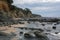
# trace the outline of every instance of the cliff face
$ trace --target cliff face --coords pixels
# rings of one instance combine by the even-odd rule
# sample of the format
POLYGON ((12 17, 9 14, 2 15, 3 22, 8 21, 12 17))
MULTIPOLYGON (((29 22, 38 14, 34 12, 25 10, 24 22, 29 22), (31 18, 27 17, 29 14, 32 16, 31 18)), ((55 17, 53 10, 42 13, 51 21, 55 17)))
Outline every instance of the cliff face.
POLYGON ((9 10, 9 8, 7 2, 3 1, 0 1, 0 10, 2 10, 8 12, 9 10))
POLYGON ((26 8, 25 9, 19 8, 13 5, 11 5, 11 12, 13 17, 13 14, 15 18, 23 18, 30 17, 28 18, 32 17, 32 11, 31 13, 30 9, 26 8))
MULTIPOLYGON (((0 0, 0 14, 6 16, 4 17, 16 18, 28 18, 35 17, 31 14, 33 13, 29 10, 31 9, 25 8, 26 9, 19 8, 13 5, 11 5, 13 2, 13 0, 0 0), (1 14, 2 13, 4 14, 1 14)), ((0 17, 1 17, 1 16, 0 15, 0 17)))

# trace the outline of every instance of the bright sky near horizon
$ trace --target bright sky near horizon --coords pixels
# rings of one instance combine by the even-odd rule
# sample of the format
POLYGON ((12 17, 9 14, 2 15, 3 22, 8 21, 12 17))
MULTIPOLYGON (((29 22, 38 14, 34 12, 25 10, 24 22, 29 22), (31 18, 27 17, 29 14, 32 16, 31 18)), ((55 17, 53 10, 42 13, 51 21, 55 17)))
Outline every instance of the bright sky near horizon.
POLYGON ((18 7, 23 8, 29 8, 32 12, 33 13, 41 15, 45 17, 60 17, 60 0, 14 0, 14 3, 12 3, 18 7))

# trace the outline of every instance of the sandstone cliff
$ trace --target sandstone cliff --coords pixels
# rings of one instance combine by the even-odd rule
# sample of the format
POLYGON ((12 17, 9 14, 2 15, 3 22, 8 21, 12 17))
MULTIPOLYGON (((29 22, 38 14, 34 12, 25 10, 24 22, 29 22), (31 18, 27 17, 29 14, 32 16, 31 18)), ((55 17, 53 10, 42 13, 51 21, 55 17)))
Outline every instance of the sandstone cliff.
MULTIPOLYGON (((26 9, 19 8, 13 5, 11 5, 13 2, 13 0, 0 0, 0 25, 4 25, 2 24, 6 25, 13 24, 10 20, 10 19, 17 18, 31 18, 35 17, 34 18, 38 16, 33 14, 32 14, 31 10, 28 8, 24 8, 26 9), (7 23, 6 24, 6 22, 7 22, 7 23)), ((41 17, 41 16, 40 15, 40 17, 41 17)))
POLYGON ((0 12, 2 12, 4 14, 6 13, 6 16, 11 17, 11 18, 24 18, 24 17, 27 18, 28 17, 29 18, 33 17, 32 12, 30 11, 30 9, 26 8, 24 9, 16 7, 17 6, 11 5, 13 3, 13 0, 0 0, 0 12), (3 12, 2 12, 3 11, 3 12))

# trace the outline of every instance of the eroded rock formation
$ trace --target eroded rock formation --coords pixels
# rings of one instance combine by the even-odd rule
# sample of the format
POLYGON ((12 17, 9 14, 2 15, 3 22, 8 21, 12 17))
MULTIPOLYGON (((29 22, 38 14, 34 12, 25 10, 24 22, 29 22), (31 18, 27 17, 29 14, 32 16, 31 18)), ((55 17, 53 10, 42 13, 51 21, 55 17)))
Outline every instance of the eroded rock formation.
POLYGON ((7 2, 3 1, 0 1, 0 10, 7 11, 8 13, 9 9, 7 2))
MULTIPOLYGON (((24 8, 26 9, 19 8, 13 5, 11 5, 13 2, 13 0, 0 0, 0 22, 5 22, 11 18, 11 19, 14 18, 28 18, 37 17, 37 15, 32 14, 31 10, 28 8, 24 8)), ((41 17, 41 16, 40 15, 40 17, 41 17)))

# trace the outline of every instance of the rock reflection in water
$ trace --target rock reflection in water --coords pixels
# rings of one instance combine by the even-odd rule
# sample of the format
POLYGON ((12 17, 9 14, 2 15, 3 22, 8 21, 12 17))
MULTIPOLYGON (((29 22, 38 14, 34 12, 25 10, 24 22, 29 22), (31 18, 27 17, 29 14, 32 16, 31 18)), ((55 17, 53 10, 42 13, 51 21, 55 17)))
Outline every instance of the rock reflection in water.
POLYGON ((11 40, 13 38, 9 37, 7 37, 3 36, 5 37, 0 36, 0 40, 11 40))
POLYGON ((13 40, 16 35, 16 34, 13 33, 9 34, 2 32, 0 32, 0 40, 13 40))
POLYGON ((32 37, 31 38, 27 38, 19 39, 20 40, 46 40, 42 38, 32 37))
POLYGON ((39 38, 33 37, 35 38, 23 38, 26 40, 42 40, 39 38))

